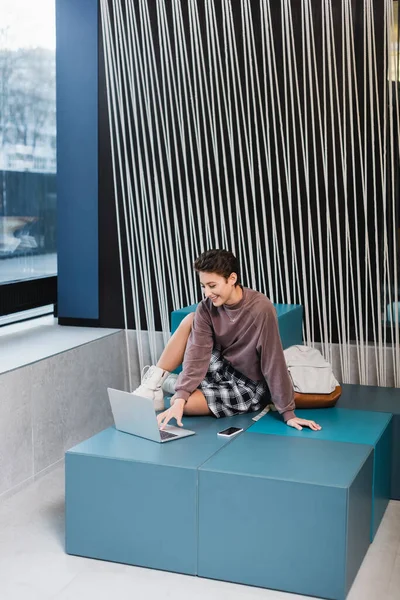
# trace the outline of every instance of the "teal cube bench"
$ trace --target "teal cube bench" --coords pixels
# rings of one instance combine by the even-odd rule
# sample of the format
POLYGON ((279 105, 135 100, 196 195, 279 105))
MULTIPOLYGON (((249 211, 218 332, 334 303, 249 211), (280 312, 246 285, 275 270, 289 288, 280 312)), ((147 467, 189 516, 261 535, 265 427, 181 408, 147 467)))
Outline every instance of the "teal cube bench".
POLYGON ((392 465, 391 472, 391 488, 390 495, 391 499, 400 501, 400 389, 371 386, 364 386, 352 384, 342 384, 342 394, 338 401, 337 406, 343 408, 347 408, 357 410, 366 410, 378 412, 386 412, 392 414, 392 442, 391 461, 392 465))
POLYGON ((65 457, 66 497, 66 551, 70 554, 195 575, 197 571, 197 501, 198 467, 231 440, 216 436, 218 431, 231 425, 246 428, 252 424, 252 414, 216 420, 212 417, 184 418, 184 427, 195 430, 197 435, 164 444, 160 444, 143 439, 109 428, 69 450, 65 457))
POLYGON ((355 411, 348 409, 342 409, 336 408, 305 410, 296 410, 296 415, 302 418, 315 420, 322 426, 322 430, 317 432, 306 429, 300 431, 286 426, 275 413, 269 413, 250 428, 248 432, 275 435, 293 438, 309 439, 313 441, 324 440, 335 442, 347 442, 372 446, 374 453, 374 462, 372 490, 371 540, 373 540, 389 501, 390 493, 391 458, 391 439, 392 435, 391 420, 391 414, 366 411, 355 411))
POLYGON ((249 430, 209 459, 199 470, 199 511, 198 574, 205 577, 337 600, 343 600, 349 590, 368 548, 372 506, 371 493, 373 470, 373 452, 371 446, 250 433, 249 430))
MULTIPOLYGON (((299 305, 273 304, 277 313, 279 330, 283 348, 285 349, 293 345, 302 344, 302 331, 303 307, 299 305)), ((176 310, 171 313, 171 333, 174 333, 185 316, 196 311, 197 303, 189 306, 176 310)), ((182 370, 180 366, 174 373, 178 373, 182 370)))

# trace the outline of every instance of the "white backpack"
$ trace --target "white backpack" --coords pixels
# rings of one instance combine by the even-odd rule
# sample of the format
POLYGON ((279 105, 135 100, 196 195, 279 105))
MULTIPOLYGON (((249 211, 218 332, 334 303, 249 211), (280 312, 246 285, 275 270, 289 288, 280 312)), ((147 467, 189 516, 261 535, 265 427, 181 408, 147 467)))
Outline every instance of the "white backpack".
POLYGON ((333 373, 331 364, 327 362, 319 351, 311 347, 300 345, 295 345, 284 350, 285 359, 290 376, 292 380, 294 391, 306 394, 331 394, 339 384, 333 373))

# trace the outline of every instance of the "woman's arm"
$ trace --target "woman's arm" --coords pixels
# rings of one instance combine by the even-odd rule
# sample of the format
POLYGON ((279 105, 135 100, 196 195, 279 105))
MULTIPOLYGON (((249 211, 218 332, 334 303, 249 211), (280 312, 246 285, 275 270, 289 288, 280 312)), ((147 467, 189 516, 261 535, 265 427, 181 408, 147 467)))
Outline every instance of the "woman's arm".
POLYGON ((288 371, 283 351, 279 330, 278 321, 275 309, 271 303, 259 317, 257 351, 260 358, 260 364, 261 370, 270 390, 272 400, 278 411, 282 415, 285 422, 295 417, 294 411, 295 407, 293 386, 288 371))

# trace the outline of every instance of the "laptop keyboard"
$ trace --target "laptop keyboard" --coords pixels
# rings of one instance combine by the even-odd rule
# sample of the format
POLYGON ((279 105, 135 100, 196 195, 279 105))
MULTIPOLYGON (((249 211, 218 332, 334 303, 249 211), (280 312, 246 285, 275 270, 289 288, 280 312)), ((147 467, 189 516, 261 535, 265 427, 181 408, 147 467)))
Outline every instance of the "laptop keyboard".
POLYGON ((161 440, 171 439, 179 436, 177 435, 160 429, 160 434, 161 440))

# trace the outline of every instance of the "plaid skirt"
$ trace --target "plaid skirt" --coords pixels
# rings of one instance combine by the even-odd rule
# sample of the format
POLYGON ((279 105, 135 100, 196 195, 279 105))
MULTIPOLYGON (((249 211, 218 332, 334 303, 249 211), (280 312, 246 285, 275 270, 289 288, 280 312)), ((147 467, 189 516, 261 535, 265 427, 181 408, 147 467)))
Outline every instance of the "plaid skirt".
POLYGON ((209 366, 205 377, 199 387, 206 399, 210 410, 217 418, 258 411, 266 405, 270 399, 270 394, 266 382, 262 381, 257 382, 249 379, 238 371, 227 361, 221 355, 221 350, 219 346, 215 346, 213 349, 209 366))

